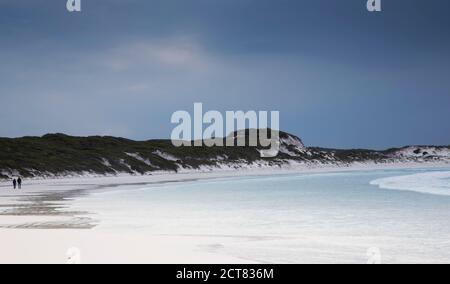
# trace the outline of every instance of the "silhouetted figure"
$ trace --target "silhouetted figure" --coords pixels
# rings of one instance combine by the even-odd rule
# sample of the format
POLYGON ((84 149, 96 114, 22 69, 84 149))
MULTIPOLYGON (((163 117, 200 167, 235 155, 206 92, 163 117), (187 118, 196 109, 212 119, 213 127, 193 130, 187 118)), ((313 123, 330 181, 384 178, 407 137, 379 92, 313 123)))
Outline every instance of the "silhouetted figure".
POLYGON ((17 181, 18 185, 18 189, 21 189, 22 183, 22 179, 19 177, 17 181))
POLYGON ((16 179, 13 179, 13 186, 15 190, 17 186, 17 182, 16 179))

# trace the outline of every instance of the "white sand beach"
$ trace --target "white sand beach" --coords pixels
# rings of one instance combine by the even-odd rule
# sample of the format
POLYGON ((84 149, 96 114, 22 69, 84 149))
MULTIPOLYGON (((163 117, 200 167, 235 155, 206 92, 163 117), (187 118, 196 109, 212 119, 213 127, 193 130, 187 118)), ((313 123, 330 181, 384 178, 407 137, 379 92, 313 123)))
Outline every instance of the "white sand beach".
POLYGON ((327 167, 282 169, 277 170, 269 169, 242 171, 225 171, 202 173, 161 174, 149 176, 87 177, 24 180, 23 190, 12 190, 10 184, 5 182, 0 183, 0 263, 67 263, 67 250, 73 247, 80 249, 82 263, 250 263, 258 262, 251 258, 231 256, 214 247, 226 242, 229 236, 225 235, 217 235, 212 239, 206 235, 199 234, 171 235, 148 234, 140 229, 135 231, 111 228, 105 229, 97 227, 102 217, 94 215, 91 219, 89 212, 78 212, 66 207, 69 204, 76 204, 77 199, 95 192, 105 192, 117 190, 134 190, 150 185, 190 182, 198 180, 210 180, 249 176, 270 176, 275 175, 308 174, 372 170, 376 169, 441 167, 449 164, 408 164, 404 165, 357 165, 346 168, 325 168, 327 167))

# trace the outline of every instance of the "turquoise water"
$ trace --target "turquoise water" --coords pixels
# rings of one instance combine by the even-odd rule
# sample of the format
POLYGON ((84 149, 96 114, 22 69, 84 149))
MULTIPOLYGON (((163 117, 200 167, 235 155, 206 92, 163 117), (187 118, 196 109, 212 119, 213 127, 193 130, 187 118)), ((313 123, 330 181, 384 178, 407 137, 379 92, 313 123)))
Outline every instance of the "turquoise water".
POLYGON ((116 190, 92 195, 77 202, 76 207, 95 213, 100 221, 99 230, 123 229, 155 235, 198 236, 204 238, 205 245, 199 248, 263 263, 365 263, 367 259, 367 250, 374 247, 380 250, 382 262, 390 263, 407 262, 450 262, 450 196, 427 193, 426 185, 430 184, 430 192, 434 192, 432 186, 438 184, 441 192, 449 188, 450 181, 447 177, 450 169, 429 170, 400 170, 353 172, 226 179, 151 186, 144 188, 125 190, 116 190), (415 180, 422 181, 418 191, 413 185, 410 192, 401 186, 400 182, 415 180), (380 188, 385 178, 390 178, 391 189, 380 188), (441 178, 436 182, 436 176, 441 178))

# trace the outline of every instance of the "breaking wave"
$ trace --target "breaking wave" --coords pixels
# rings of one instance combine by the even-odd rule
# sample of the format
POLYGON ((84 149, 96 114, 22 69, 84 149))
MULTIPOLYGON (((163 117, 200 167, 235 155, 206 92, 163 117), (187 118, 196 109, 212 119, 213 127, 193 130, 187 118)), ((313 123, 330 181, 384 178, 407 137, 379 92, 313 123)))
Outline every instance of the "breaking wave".
POLYGON ((450 196, 450 174, 449 170, 444 172, 436 172, 420 173, 411 175, 390 177, 374 180, 369 184, 378 186, 383 189, 395 190, 410 191, 428 194, 450 196))

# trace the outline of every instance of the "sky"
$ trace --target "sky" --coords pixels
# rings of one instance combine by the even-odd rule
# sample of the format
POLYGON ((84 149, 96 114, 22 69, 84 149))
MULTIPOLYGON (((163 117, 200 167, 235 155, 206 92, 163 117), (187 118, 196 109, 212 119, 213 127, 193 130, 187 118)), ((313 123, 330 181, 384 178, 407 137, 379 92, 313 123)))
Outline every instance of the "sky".
POLYGON ((280 111, 280 129, 302 137, 306 145, 339 148, 366 148, 379 149, 409 145, 450 145, 450 0, 382 0, 383 13, 368 13, 364 0, 82 0, 82 13, 68 13, 65 0, 0 0, 0 137, 40 136, 49 133, 64 133, 72 135, 114 135, 138 140, 169 138, 174 125, 170 123, 171 114, 178 110, 193 111, 193 103, 202 102, 205 110, 234 111, 280 111))

